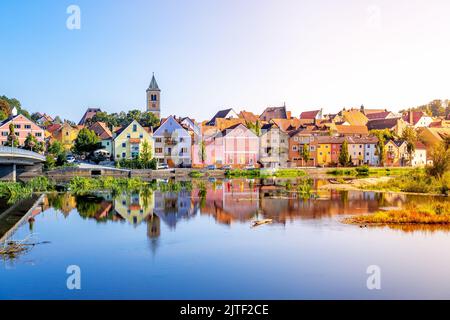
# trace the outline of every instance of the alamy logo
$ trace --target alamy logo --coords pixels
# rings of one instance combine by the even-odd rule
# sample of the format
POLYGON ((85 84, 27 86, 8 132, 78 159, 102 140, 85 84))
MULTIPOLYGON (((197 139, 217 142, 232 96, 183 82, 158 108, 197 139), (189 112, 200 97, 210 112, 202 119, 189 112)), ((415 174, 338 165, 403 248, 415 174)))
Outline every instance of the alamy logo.
POLYGON ((366 273, 370 275, 368 276, 366 284, 368 289, 371 290, 380 290, 381 288, 381 270, 379 266, 375 265, 370 265, 367 269, 366 273))
POLYGON ((67 279, 66 284, 68 289, 71 290, 81 290, 81 270, 79 266, 75 265, 72 265, 67 267, 66 273, 70 275, 67 279))
POLYGON ((79 6, 75 5, 70 5, 67 9, 66 13, 70 15, 69 16, 66 21, 66 25, 67 29, 72 30, 77 30, 81 29, 81 10, 79 6))

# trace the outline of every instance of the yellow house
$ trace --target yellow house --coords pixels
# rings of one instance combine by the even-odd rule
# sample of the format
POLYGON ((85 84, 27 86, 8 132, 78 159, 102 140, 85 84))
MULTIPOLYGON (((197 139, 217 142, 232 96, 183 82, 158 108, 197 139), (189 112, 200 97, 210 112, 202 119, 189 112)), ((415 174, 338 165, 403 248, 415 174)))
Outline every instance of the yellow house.
POLYGON ((73 146, 74 142, 76 139, 81 128, 79 126, 75 126, 65 122, 59 129, 53 132, 51 142, 55 141, 55 140, 60 142, 66 151, 70 151, 73 146))
POLYGON ((317 154, 316 152, 317 158, 317 164, 320 165, 326 165, 331 163, 332 162, 331 155, 331 144, 318 142, 317 147, 317 154))
POLYGON ((152 135, 151 131, 147 128, 142 127, 137 121, 133 121, 126 127, 121 128, 119 131, 115 132, 115 135, 113 143, 113 150, 114 158, 116 161, 124 159, 130 159, 137 158, 142 151, 145 140, 148 143, 152 156, 154 155, 154 144, 152 135))
POLYGON ((144 221, 153 214, 154 204, 154 192, 147 194, 136 192, 131 194, 127 193, 123 193, 118 196, 114 200, 114 208, 117 213, 123 218, 133 225, 137 225, 144 221))

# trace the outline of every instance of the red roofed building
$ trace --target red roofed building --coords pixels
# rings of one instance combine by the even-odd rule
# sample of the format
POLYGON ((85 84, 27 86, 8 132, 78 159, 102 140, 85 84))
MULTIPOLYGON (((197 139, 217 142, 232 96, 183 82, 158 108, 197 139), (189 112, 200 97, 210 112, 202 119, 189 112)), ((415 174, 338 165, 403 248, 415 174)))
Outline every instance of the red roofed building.
POLYGON ((315 120, 319 120, 323 119, 323 111, 321 108, 320 110, 308 111, 302 112, 300 115, 300 119, 315 120))

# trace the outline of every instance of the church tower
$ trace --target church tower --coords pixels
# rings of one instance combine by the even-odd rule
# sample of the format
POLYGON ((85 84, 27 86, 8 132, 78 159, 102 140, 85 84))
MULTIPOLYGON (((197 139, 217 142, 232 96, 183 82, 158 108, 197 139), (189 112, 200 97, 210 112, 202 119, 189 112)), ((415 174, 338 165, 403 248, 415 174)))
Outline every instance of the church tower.
POLYGON ((147 95, 147 110, 148 112, 152 112, 157 118, 160 118, 160 90, 156 81, 154 74, 153 74, 150 85, 146 91, 147 95))

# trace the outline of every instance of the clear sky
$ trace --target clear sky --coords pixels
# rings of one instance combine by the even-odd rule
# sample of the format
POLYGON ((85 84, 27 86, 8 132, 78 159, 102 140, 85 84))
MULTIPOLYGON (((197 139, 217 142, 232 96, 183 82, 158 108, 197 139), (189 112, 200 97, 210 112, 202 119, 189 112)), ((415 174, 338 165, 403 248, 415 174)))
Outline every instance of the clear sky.
POLYGON ((359 106, 399 109, 423 104, 435 98, 450 99, 450 1, 446 0, 310 0, 181 0, 147 1, 78 0, 66 1, 44 0, 0 0, 0 42, 0 94, 18 98, 29 111, 41 111, 78 121, 88 106, 100 107, 109 112, 126 111, 133 108, 145 109, 145 92, 154 71, 162 93, 162 114, 189 115, 200 120, 210 118, 219 108, 232 107, 237 111, 244 109, 259 113, 267 106, 281 106, 285 101, 296 117, 301 111, 322 107, 329 113, 344 107, 359 106), (81 10, 81 30, 66 29, 67 6, 77 4, 81 10))

